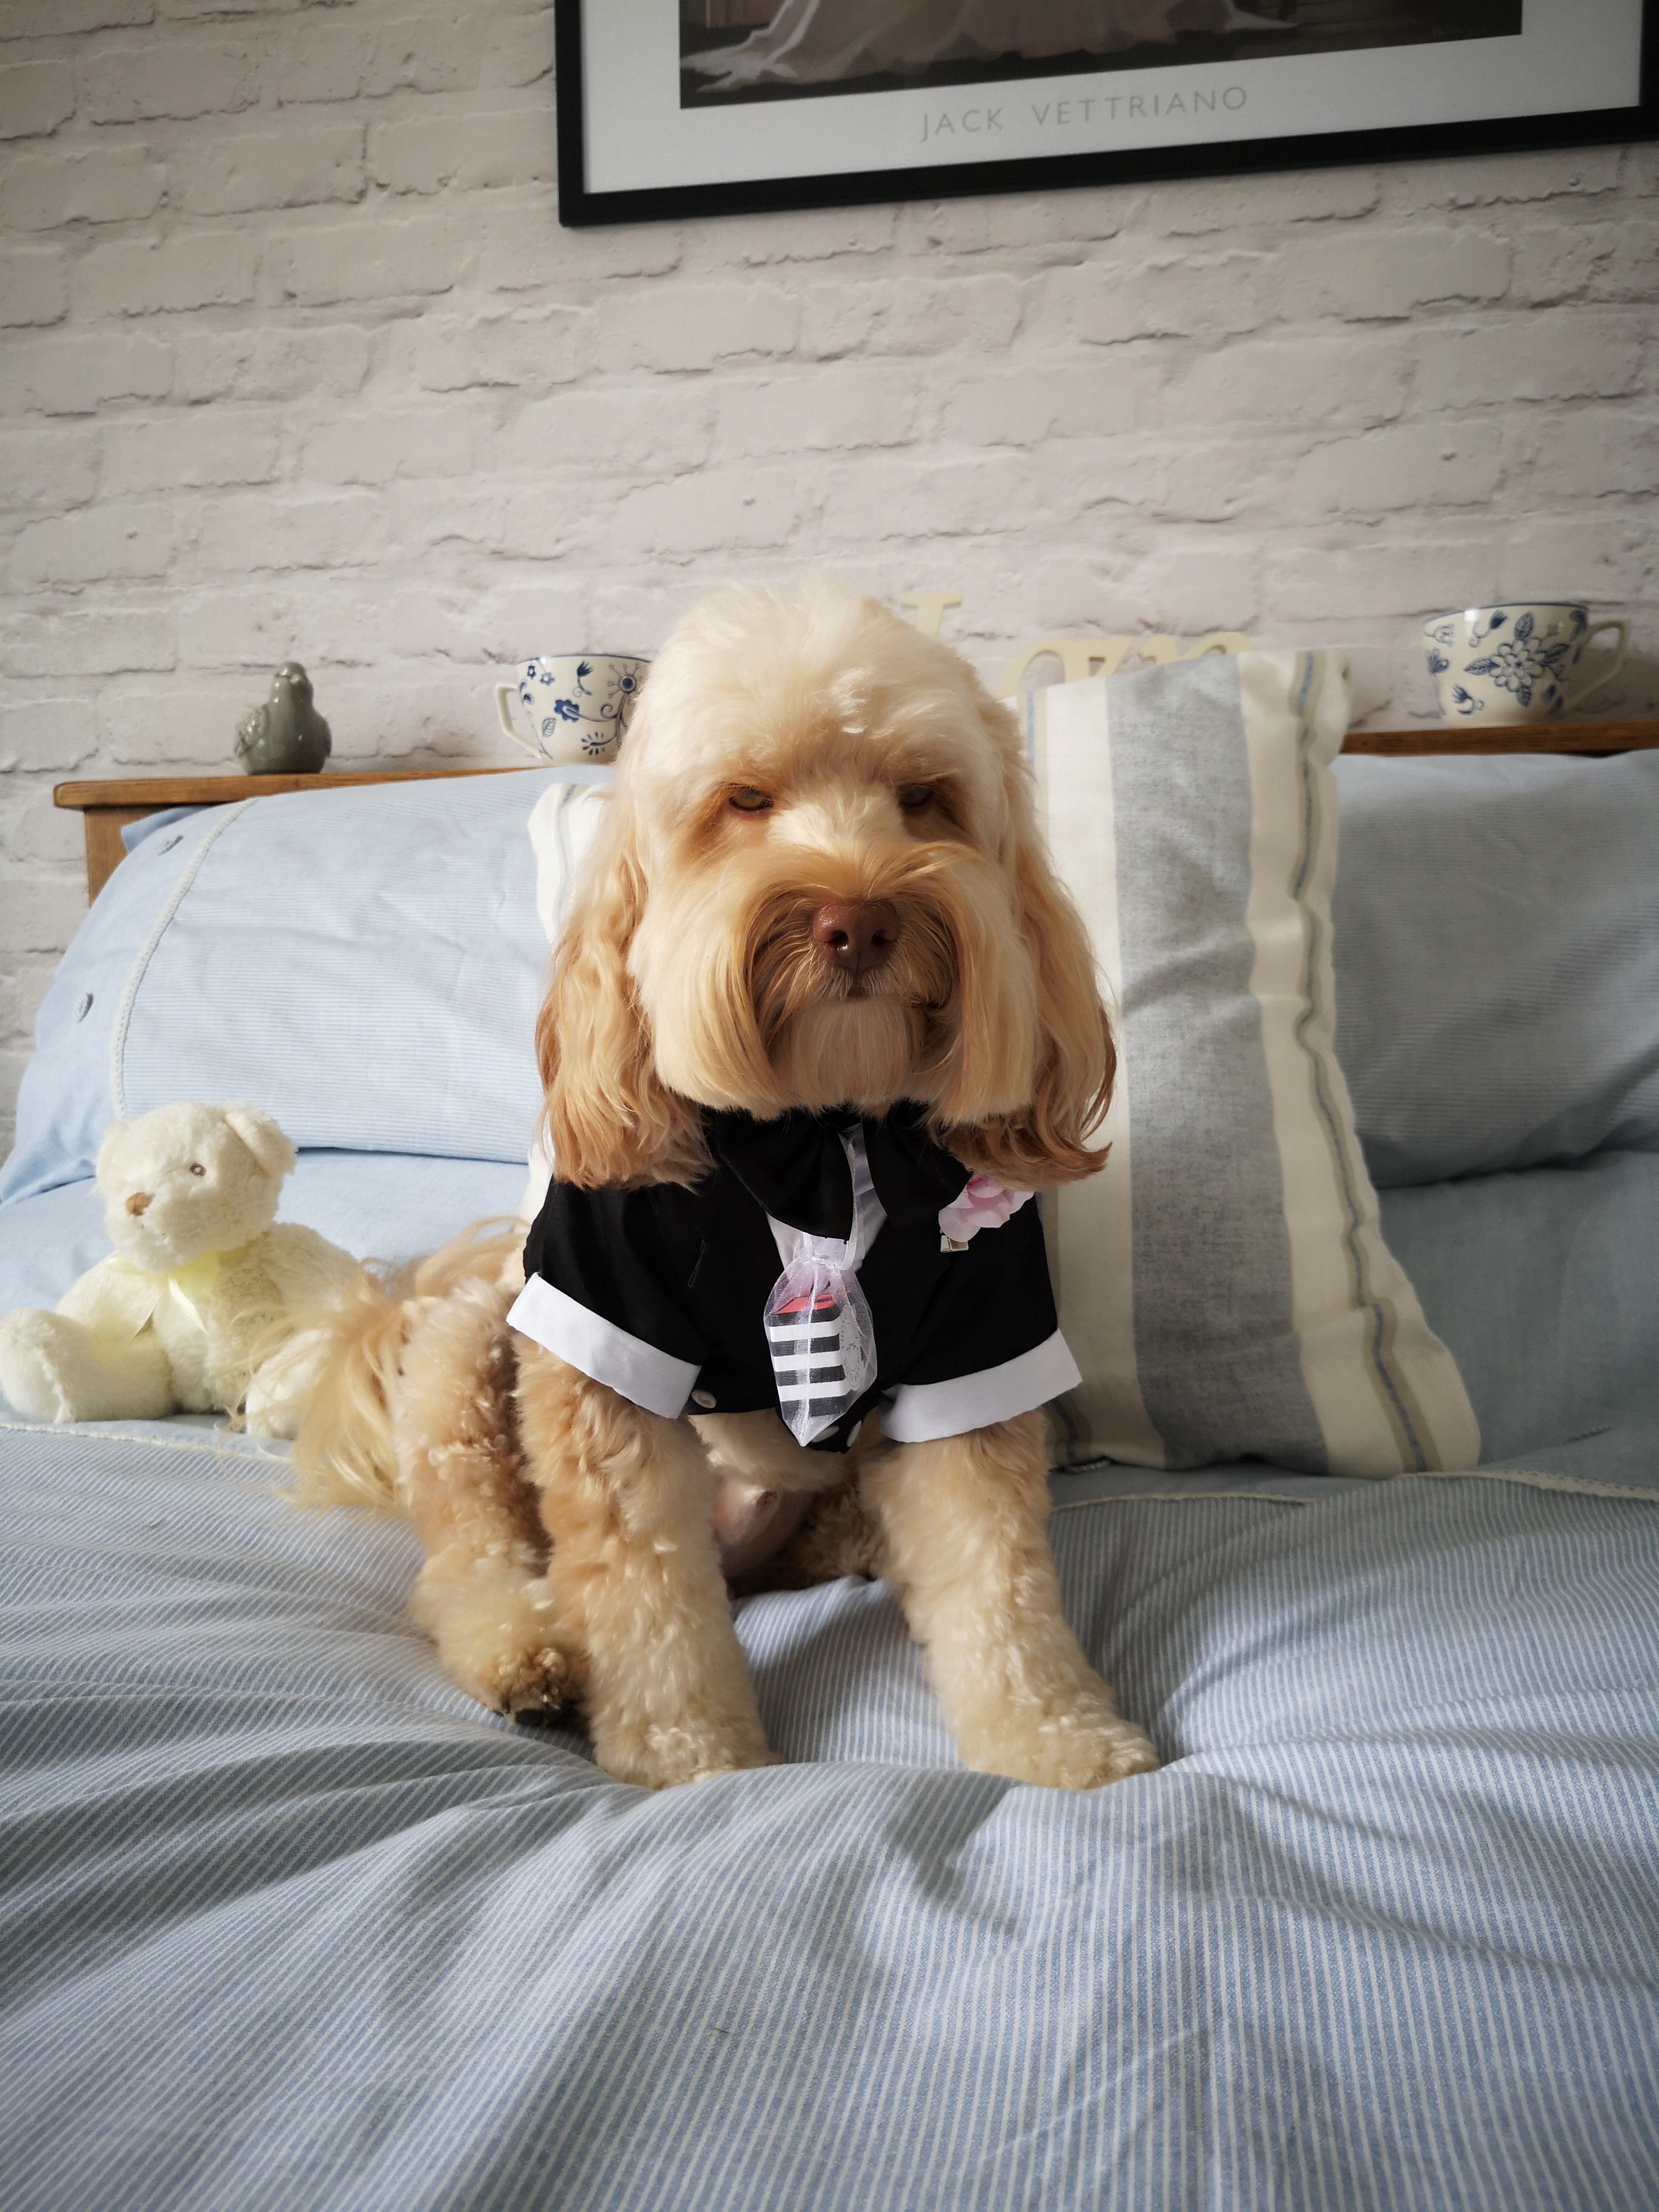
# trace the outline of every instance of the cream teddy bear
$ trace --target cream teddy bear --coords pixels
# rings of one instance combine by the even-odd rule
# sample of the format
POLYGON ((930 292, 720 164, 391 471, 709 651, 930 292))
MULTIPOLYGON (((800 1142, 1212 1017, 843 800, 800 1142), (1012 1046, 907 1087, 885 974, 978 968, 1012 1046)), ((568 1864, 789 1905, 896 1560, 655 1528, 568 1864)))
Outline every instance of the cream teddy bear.
POLYGON ((107 1128, 95 1168, 113 1254, 78 1278, 53 1313, 21 1308, 0 1319, 0 1391, 27 1418, 53 1422, 160 1417, 173 1412, 246 1408, 249 1428, 272 1437, 294 1434, 322 1353, 319 1330, 279 1338, 283 1317, 331 1305, 356 1263, 306 1226, 273 1224, 281 1184, 296 1161, 295 1149, 271 1118, 249 1106, 177 1103, 107 1128))

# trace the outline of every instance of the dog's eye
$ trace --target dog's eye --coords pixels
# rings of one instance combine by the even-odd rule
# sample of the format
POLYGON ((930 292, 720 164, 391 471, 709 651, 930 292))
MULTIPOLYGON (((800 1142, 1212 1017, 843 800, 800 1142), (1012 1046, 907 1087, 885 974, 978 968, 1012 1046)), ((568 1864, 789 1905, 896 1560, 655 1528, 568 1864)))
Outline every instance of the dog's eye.
POLYGON ((205 1176, 206 1170, 203 1164, 197 1163, 191 1163, 189 1171, 191 1175, 200 1177, 205 1176))
POLYGON ((775 802, 767 793, 755 787, 744 787, 732 791, 728 796, 728 802, 732 807, 740 811, 756 814, 772 810, 775 802))
POLYGON ((897 802, 902 811, 908 812, 916 811, 927 806, 934 796, 933 787, 924 784, 915 784, 900 787, 896 793, 897 802))

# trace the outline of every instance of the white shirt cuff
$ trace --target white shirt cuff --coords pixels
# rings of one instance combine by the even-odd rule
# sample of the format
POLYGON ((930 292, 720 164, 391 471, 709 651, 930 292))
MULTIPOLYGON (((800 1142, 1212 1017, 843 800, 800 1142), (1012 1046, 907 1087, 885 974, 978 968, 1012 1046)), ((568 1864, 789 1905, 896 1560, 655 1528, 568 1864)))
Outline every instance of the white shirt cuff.
POLYGON ((884 1436, 902 1443, 931 1441, 980 1429, 1031 1410, 1078 1386, 1082 1376, 1059 1330, 1030 1351, 997 1366, 935 1383, 900 1386, 881 1409, 879 1425, 884 1436))
POLYGON ((683 1413, 699 1369, 697 1364, 678 1359, 609 1322, 538 1275, 532 1275, 507 1316, 510 1325, 575 1368, 645 1410, 670 1419, 683 1413))

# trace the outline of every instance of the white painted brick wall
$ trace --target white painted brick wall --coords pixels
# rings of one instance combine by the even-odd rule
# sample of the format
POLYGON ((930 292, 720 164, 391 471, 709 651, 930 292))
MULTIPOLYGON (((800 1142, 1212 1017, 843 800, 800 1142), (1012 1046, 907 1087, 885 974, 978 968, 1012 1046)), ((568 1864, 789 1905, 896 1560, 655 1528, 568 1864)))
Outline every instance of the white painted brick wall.
POLYGON ((1385 720, 1431 712, 1413 629, 1425 611, 1498 594, 1580 595, 1634 616, 1639 651, 1607 707, 1659 711, 1659 616, 1651 498, 1659 483, 1658 151, 1595 150, 566 234, 555 216, 550 9, 535 0, 0 0, 0 1108, 10 1103, 40 990, 82 910, 79 821, 50 805, 64 776, 234 767, 232 731, 283 657, 310 665, 343 763, 505 757, 487 688, 502 661, 538 647, 650 646, 713 583, 829 569, 878 592, 960 586, 945 631, 992 675, 1022 641, 1052 632, 1245 629, 1261 641, 1366 642, 1388 648, 1395 685, 1385 720))

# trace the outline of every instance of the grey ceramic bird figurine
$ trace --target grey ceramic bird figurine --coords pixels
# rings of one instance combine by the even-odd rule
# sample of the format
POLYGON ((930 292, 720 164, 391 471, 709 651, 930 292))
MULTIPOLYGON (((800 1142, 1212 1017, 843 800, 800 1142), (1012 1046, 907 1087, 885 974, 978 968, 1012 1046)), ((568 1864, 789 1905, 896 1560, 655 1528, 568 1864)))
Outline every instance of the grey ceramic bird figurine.
POLYGON ((238 724, 235 749, 249 775, 313 773, 320 770, 332 747, 329 725, 313 705, 313 687, 302 665, 289 661, 277 670, 272 678, 270 700, 252 711, 238 724))

